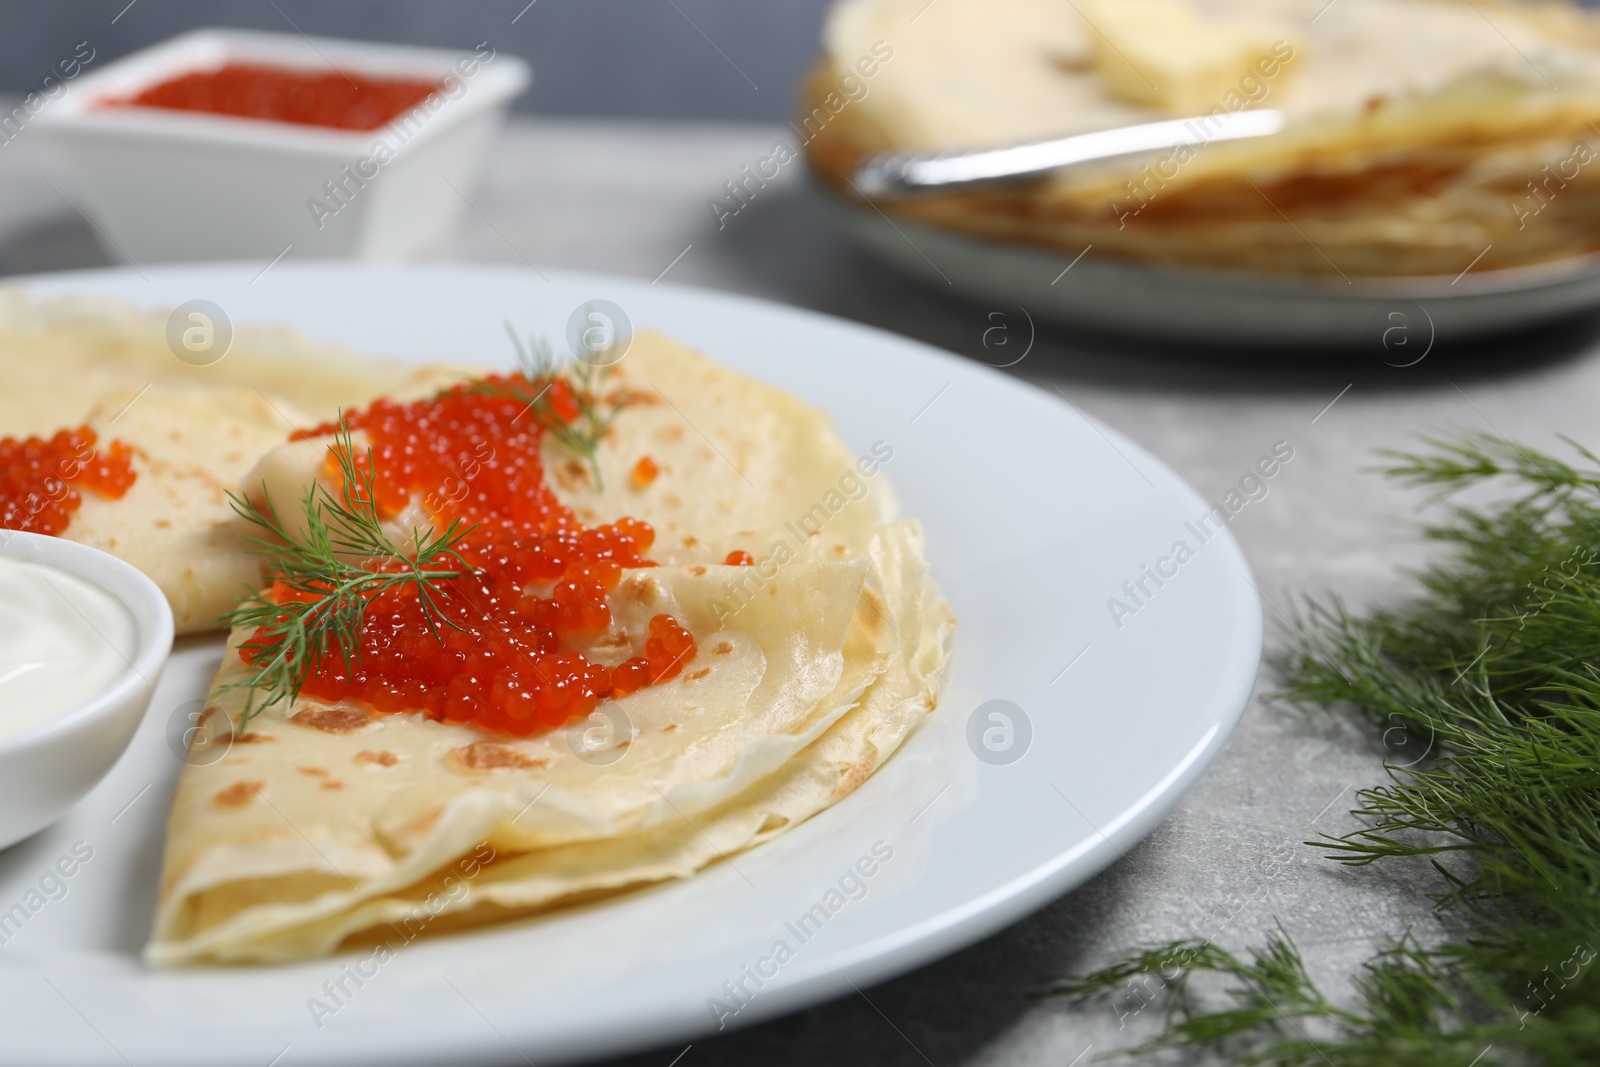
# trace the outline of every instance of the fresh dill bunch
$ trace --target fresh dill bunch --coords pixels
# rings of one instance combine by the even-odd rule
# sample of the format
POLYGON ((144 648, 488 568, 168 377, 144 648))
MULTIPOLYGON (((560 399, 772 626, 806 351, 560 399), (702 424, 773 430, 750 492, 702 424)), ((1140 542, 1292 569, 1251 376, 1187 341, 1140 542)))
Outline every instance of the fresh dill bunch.
MULTIPOLYGON (((1351 1008, 1335 1006, 1316 989, 1284 930, 1245 959, 1203 942, 1175 942, 1127 953, 1111 965, 1053 990, 1081 999, 1118 995, 1136 980, 1162 990, 1169 1014, 1164 1034, 1130 1054, 1166 1049, 1226 1051, 1241 1064, 1294 1065, 1554 1065, 1600 1063, 1600 827, 1600 473, 1480 432, 1426 440, 1424 453, 1386 452, 1386 474, 1409 484, 1434 488, 1449 511, 1424 534, 1447 550, 1437 563, 1412 575, 1420 594, 1405 607, 1357 615, 1338 602, 1306 604, 1293 627, 1298 637, 1276 663, 1285 679, 1279 698, 1305 706, 1353 707, 1386 733, 1401 725, 1427 757, 1387 767, 1389 782, 1358 792, 1359 830, 1306 843, 1355 868, 1406 857, 1428 857, 1438 876, 1436 904, 1450 934, 1445 943, 1429 948, 1400 931, 1364 966, 1351 1008), (1233 1007, 1206 1011, 1189 995, 1190 978, 1201 973, 1224 978, 1233 1007), (1469 506, 1447 501, 1456 492, 1493 481, 1511 487, 1492 504, 1469 506), (1465 863, 1440 864, 1445 853, 1457 853, 1465 863)), ((1600 467, 1597 456, 1569 441, 1581 461, 1600 467)))
MULTIPOLYGON (((549 341, 532 335, 524 344, 508 320, 504 325, 516 353, 520 377, 511 381, 511 396, 526 402, 530 416, 559 443, 586 463, 598 491, 604 487, 598 461, 598 449, 614 421, 632 398, 625 390, 609 398, 604 395, 604 384, 612 369, 580 360, 558 369, 549 341), (564 393, 557 392, 558 382, 568 386, 564 393)), ((482 388, 505 388, 485 383, 482 388)))
POLYGON ((236 729, 242 732, 252 717, 269 707, 292 704, 304 682, 325 655, 338 653, 349 668, 357 657, 366 606, 374 596, 413 586, 431 631, 452 624, 438 608, 438 581, 458 577, 471 569, 458 553, 458 544, 473 528, 453 519, 442 533, 413 528, 410 544, 397 544, 383 527, 375 505, 375 473, 370 448, 358 462, 349 425, 341 415, 330 451, 338 466, 340 490, 336 493, 315 480, 301 499, 304 532, 290 532, 263 485, 260 505, 243 495, 228 493, 233 511, 259 532, 245 536, 251 552, 263 557, 275 592, 254 591, 223 620, 229 628, 247 627, 253 635, 238 650, 247 667, 244 678, 220 686, 218 693, 242 689, 249 694, 236 729))

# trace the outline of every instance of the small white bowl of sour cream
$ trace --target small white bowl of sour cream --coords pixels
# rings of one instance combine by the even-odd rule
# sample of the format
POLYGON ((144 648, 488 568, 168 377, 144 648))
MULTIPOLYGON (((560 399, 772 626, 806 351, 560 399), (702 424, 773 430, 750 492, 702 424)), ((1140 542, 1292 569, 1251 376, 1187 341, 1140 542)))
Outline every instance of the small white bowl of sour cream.
POLYGON ((30 533, 0 530, 0 849, 13 844, 55 821, 93 789, 118 760, 138 727, 171 649, 174 631, 171 611, 160 589, 138 570, 112 555, 65 539, 30 533))

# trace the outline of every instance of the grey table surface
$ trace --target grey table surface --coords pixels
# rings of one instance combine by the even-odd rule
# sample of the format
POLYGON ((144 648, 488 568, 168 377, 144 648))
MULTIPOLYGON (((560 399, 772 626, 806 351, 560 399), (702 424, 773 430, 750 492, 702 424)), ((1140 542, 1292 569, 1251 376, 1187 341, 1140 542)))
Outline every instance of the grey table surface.
MULTIPOLYGON (((1257 943, 1280 922, 1303 948, 1313 977, 1338 994, 1378 941, 1409 926, 1425 938, 1437 931, 1427 893, 1436 886, 1423 868, 1345 870, 1300 843, 1310 836, 1352 829, 1351 793, 1385 778, 1379 731, 1333 713, 1303 714, 1266 703, 1273 681, 1267 672, 1224 753, 1153 834, 1109 869, 1037 913, 964 951, 863 992, 773 1022, 615 1061, 620 1064, 695 1067, 739 1063, 1016 1064, 1083 1065, 1152 1035, 1157 1011, 1132 1011, 1138 1001, 1077 1007, 1039 994, 1056 978, 1083 972, 1133 943, 1203 935, 1233 949, 1257 943)), ((1268 650, 1284 639, 1272 626, 1296 595, 1336 592, 1361 605, 1404 595, 1396 569, 1425 558, 1415 534, 1418 500, 1368 473, 1374 448, 1407 446, 1422 432, 1475 426, 1554 448, 1558 432, 1594 443, 1600 420, 1600 316, 1465 349, 1434 352, 1417 366, 1398 370, 1363 352, 1336 359, 1296 350, 1242 353, 1085 336, 1041 324, 1028 357, 1004 372, 1069 400, 1168 462, 1207 499, 1217 499, 1277 440, 1292 443, 1296 457, 1232 526, 1255 571, 1269 625, 1268 650)), ((901 279, 867 258, 828 225, 796 164, 720 225, 706 202, 787 134, 781 126, 679 125, 540 119, 515 121, 499 142, 448 259, 588 270, 745 293, 891 329, 991 365, 1011 361, 1025 339, 1021 317, 901 279)), ((113 265, 71 203, 71 181, 25 136, 0 149, 0 274, 113 265)), ((1016 456, 1018 463, 1054 462, 1054 457, 1016 456)))

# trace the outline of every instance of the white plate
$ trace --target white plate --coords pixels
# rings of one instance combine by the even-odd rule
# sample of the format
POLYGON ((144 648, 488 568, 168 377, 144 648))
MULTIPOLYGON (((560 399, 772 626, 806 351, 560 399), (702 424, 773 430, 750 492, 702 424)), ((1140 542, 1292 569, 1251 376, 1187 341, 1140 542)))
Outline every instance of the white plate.
POLYGON ((834 319, 732 296, 593 276, 458 267, 370 268, 277 265, 257 282, 255 265, 60 274, 30 280, 40 292, 108 292, 152 307, 208 298, 238 321, 289 320, 310 335, 407 358, 508 363, 502 319, 559 339, 577 306, 598 297, 622 305, 637 326, 655 326, 830 410, 852 449, 884 439, 895 449, 887 468, 907 513, 922 519, 934 570, 961 620, 942 705, 918 735, 857 793, 776 841, 682 882, 533 921, 412 943, 365 981, 318 1029, 310 1005, 359 955, 282 967, 153 972, 138 962, 155 898, 167 800, 181 765, 167 745, 168 723, 205 690, 222 648, 217 638, 180 641, 135 743, 104 783, 60 824, 0 855, 0 917, 15 903, 40 905, 0 950, 1 1063, 217 1065, 546 1063, 695 1038, 718 1027, 707 1002, 762 961, 781 939, 794 951, 732 1019, 739 1026, 861 988, 960 948, 1026 915, 1096 873, 1148 832, 1219 751, 1245 705, 1256 675, 1262 619, 1245 560, 1226 532, 1201 545, 1187 527, 1208 505, 1149 454, 1044 393, 927 346, 834 319), (1026 712, 1032 743, 1016 730, 1011 764, 981 762, 967 744, 969 717, 987 700, 1009 700, 1026 712), (1116 626, 1105 602, 1182 539, 1195 551, 1134 615, 1116 626), (94 853, 49 899, 27 895, 76 843, 94 853), (848 898, 828 894, 873 846, 893 853, 848 898), (839 906, 804 944, 787 926, 817 904, 839 906))
POLYGON ((1101 256, 1091 247, 1081 256, 975 238, 898 217, 891 222, 872 208, 847 202, 813 181, 829 214, 858 242, 885 261, 937 287, 1005 308, 1022 306, 1034 317, 1109 332, 1196 342, 1353 348, 1372 352, 1395 366, 1420 357, 1436 342, 1453 342, 1523 328, 1600 307, 1600 254, 1531 267, 1477 272, 1465 269, 1459 277, 1307 277, 1144 265, 1101 256))

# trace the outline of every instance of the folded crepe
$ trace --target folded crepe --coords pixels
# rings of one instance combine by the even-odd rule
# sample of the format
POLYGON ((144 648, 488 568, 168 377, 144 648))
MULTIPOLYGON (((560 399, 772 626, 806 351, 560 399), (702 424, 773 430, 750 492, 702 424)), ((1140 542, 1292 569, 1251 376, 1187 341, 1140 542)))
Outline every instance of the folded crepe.
POLYGON ((101 449, 118 440, 132 447, 133 486, 115 500, 87 491, 62 536, 115 554, 150 576, 168 597, 179 635, 218 629, 221 619, 260 578, 260 564, 239 539, 241 528, 226 498, 265 452, 283 443, 296 427, 311 425, 380 395, 415 395, 463 372, 364 358, 304 339, 286 329, 240 328, 223 357, 205 366, 180 360, 167 342, 167 312, 142 312, 113 301, 80 297, 40 300, 11 289, 0 293, 0 365, 7 387, 0 391, 0 437, 48 436, 62 429, 91 426, 101 449))
MULTIPOLYGON (((548 435, 542 445, 545 470, 561 498, 588 525, 634 517, 655 527, 654 567, 628 569, 609 597, 613 625, 589 652, 641 643, 651 617, 669 613, 696 636, 698 655, 680 675, 599 705, 591 717, 530 738, 432 718, 418 711, 377 713, 361 702, 300 699, 256 715, 221 759, 194 759, 183 770, 172 806, 157 916, 146 958, 153 964, 280 962, 504 919, 693 872, 791 828, 860 786, 935 706, 952 617, 929 574, 917 525, 901 519, 881 467, 893 448, 853 456, 818 412, 792 397, 728 370, 662 337, 637 336, 611 383, 635 396, 598 446, 599 479, 548 435), (660 472, 646 485, 628 475, 648 455, 660 472), (607 732, 606 759, 594 759, 588 734, 607 732), (733 550, 749 551, 755 565, 724 565, 733 550)), ((328 474, 325 438, 269 452, 251 477, 273 497, 328 474)), ((224 686, 242 677, 241 630, 230 641, 209 713, 237 722, 250 693, 224 686)))
POLYGON ((1543 263, 1600 251, 1600 17, 1571 3, 1489 0, 1063 0, 841 0, 832 11, 796 125, 816 172, 842 195, 854 198, 849 176, 861 161, 877 152, 990 147, 1179 117, 1200 117, 1184 149, 1074 169, 1037 182, 881 204, 884 210, 973 236, 1150 263, 1320 275, 1445 275, 1543 263), (1289 123, 1278 136, 1207 144, 1238 110, 1282 109, 1289 123))

